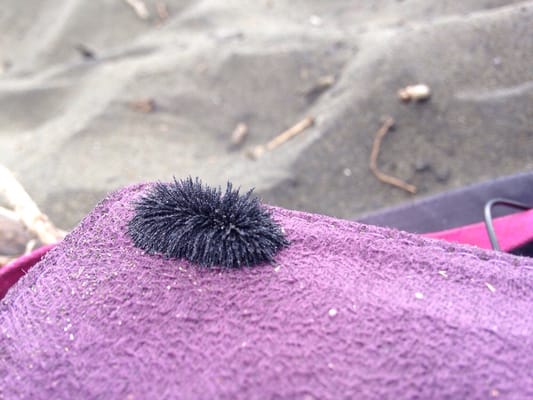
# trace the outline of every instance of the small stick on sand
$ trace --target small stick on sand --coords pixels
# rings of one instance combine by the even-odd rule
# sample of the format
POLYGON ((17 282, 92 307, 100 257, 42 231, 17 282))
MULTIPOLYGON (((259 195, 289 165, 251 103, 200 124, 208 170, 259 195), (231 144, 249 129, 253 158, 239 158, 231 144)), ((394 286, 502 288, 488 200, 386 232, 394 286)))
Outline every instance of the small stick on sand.
POLYGON ((161 23, 165 22, 168 19, 169 15, 167 6, 165 2, 163 1, 157 1, 156 6, 157 12, 161 23))
POLYGON ((267 151, 273 150, 304 131, 313 125, 315 120, 313 117, 306 117, 290 128, 280 134, 267 143, 266 145, 258 146, 246 154, 253 159, 257 159, 267 151))
POLYGON ((233 132, 231 136, 231 144, 235 147, 240 146, 245 140, 248 135, 248 127, 245 123, 241 122, 239 123, 238 123, 233 132))
POLYGON ((51 223, 46 215, 42 213, 22 186, 8 169, 0 164, 0 196, 5 198, 9 206, 13 208, 15 213, 30 232, 34 233, 40 240, 44 244, 52 244, 58 242, 65 236, 65 232, 57 228, 51 223))
POLYGON ((418 189, 414 186, 409 184, 395 177, 390 176, 380 171, 377 164, 381 143, 384 137, 393 126, 395 120, 391 117, 387 117, 381 128, 376 133, 372 148, 369 166, 371 170, 378 180, 391 185, 397 187, 410 193, 415 194, 418 189))
POLYGON ((132 7, 136 14, 140 19, 145 20, 149 18, 150 14, 147 8, 145 3, 141 0, 124 0, 128 5, 132 7))
POLYGON ((156 110, 156 103, 154 99, 150 98, 144 98, 142 99, 136 100, 128 102, 128 105, 132 110, 144 113, 150 113, 156 110))
POLYGON ((306 117, 293 126, 277 136, 266 144, 266 149, 270 151, 278 147, 292 138, 297 135, 301 133, 305 130, 310 127, 314 124, 314 117, 306 117))

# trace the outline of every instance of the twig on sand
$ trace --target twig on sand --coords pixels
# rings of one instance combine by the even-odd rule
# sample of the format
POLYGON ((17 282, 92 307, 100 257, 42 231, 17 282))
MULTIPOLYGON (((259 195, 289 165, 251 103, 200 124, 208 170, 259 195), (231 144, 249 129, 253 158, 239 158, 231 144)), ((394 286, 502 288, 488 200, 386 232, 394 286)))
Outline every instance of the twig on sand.
POLYGON ((8 205, 14 209, 14 212, 29 231, 35 234, 43 244, 52 244, 57 242, 65 236, 65 232, 55 227, 45 214, 43 214, 11 172, 5 167, 0 164, 0 195, 7 201, 8 205))
POLYGON ((154 99, 152 98, 144 98, 142 99, 136 100, 128 102, 128 105, 132 110, 144 113, 150 113, 156 110, 156 103, 154 99))
POLYGON ((157 0, 156 6, 157 12, 161 23, 165 22, 168 19, 169 15, 167 6, 165 2, 160 0, 158 2, 157 0))
POLYGON ((384 137, 394 125, 394 119, 391 117, 387 117, 381 127, 376 133, 372 148, 369 166, 371 170, 378 180, 391 185, 397 187, 410 193, 415 194, 418 189, 413 185, 411 185, 395 177, 390 176, 380 171, 377 164, 381 143, 384 137))
POLYGON ((274 138, 265 145, 258 146, 253 149, 246 154, 252 159, 256 159, 263 155, 266 151, 270 151, 280 146, 292 138, 296 136, 301 133, 314 124, 315 120, 313 117, 308 116, 274 138))
POLYGON ((141 0, 124 0, 126 3, 132 7, 136 14, 139 18, 145 20, 149 18, 150 14, 147 8, 145 3, 141 0))
POLYGON ((290 128, 280 134, 266 144, 266 149, 270 151, 278 147, 290 139, 299 134, 314 124, 314 117, 306 117, 290 128))
POLYGON ((247 137, 249 132, 248 131, 248 127, 245 123, 241 122, 237 124, 237 125, 232 133, 231 138, 231 144, 233 147, 237 147, 243 144, 247 137))

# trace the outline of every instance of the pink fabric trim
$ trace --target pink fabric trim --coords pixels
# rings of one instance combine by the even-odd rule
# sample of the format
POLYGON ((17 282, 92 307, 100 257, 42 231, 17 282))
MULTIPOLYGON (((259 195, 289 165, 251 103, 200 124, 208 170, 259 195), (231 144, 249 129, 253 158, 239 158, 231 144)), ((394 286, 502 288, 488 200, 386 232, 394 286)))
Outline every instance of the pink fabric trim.
POLYGON ((54 243, 50 245, 46 245, 39 248, 26 255, 20 257, 3 267, 0 267, 0 300, 4 297, 8 290, 12 286, 32 267, 38 262, 39 262, 46 253, 56 245, 54 243))
MULTIPOLYGON (((495 230, 500 248, 504 251, 508 251, 527 243, 533 239, 533 209, 526 211, 498 218, 493 221, 495 230)), ((484 222, 468 225, 447 230, 422 234, 423 236, 441 239, 451 242, 474 245, 486 249, 493 249, 484 222)))

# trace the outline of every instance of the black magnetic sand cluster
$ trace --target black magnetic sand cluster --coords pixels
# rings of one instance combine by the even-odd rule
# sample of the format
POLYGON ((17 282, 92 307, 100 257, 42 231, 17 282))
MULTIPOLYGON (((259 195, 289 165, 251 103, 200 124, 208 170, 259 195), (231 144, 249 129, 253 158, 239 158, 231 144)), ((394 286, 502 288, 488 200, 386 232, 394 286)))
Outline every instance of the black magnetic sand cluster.
POLYGON ((204 186, 200 180, 190 178, 170 183, 156 183, 150 191, 135 203, 135 214, 129 223, 129 233, 135 245, 150 254, 161 254, 171 258, 183 258, 195 263, 206 266, 216 265, 229 267, 250 266, 267 261, 271 261, 278 250, 288 244, 279 225, 272 220, 269 212, 261 207, 258 199, 252 196, 252 189, 244 195, 239 195, 239 191, 232 188, 232 184, 228 182, 224 194, 221 189, 204 186))

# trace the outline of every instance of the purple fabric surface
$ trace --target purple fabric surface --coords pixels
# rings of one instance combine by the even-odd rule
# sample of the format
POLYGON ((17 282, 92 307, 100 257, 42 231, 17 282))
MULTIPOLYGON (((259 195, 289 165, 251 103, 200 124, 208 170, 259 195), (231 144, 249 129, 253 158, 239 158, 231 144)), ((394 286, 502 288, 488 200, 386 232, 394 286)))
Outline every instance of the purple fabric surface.
POLYGON ((160 399, 168 398, 229 399, 398 399, 467 399, 488 398, 522 399, 533 398, 533 260, 424 238, 407 233, 272 207, 273 216, 285 230, 291 245, 276 256, 276 264, 229 270, 197 268, 185 262, 147 255, 132 246, 125 227, 132 214, 131 203, 147 186, 138 185, 110 195, 69 235, 12 288, 0 304, 0 398, 70 399, 75 398, 160 399))

